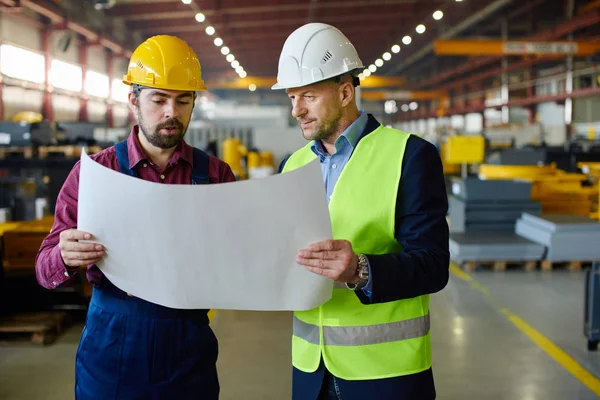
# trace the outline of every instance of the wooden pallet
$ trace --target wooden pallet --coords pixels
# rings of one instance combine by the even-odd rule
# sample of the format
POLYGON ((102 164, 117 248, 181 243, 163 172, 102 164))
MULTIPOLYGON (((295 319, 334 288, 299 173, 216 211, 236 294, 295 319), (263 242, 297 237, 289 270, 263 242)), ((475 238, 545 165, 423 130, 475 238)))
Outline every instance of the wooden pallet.
POLYGON ((40 312, 42 313, 20 314, 0 319, 0 344, 7 345, 23 344, 46 345, 53 343, 61 333, 63 333, 70 321, 67 313, 61 312, 40 312))
POLYGON ((560 269, 566 269, 572 271, 578 271, 582 270, 583 264, 591 264, 591 261, 557 261, 543 260, 541 263, 541 269, 545 271, 560 269))
POLYGON ((462 268, 468 271, 475 271, 478 266, 491 268, 494 271, 505 271, 509 266, 513 269, 523 269, 527 271, 531 271, 536 269, 537 263, 536 261, 500 261, 496 260, 492 261, 488 260, 480 260, 476 261, 468 261, 462 263, 462 268))

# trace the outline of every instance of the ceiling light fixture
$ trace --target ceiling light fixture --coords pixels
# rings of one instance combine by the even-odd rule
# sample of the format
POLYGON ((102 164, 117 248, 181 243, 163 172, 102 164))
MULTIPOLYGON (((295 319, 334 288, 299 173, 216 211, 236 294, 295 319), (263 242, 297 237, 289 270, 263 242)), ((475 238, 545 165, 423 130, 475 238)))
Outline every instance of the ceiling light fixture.
POLYGON ((393 45, 391 49, 393 53, 399 53, 401 49, 402 48, 398 45, 397 44, 393 45))
POLYGON ((215 28, 211 26, 208 26, 205 30, 206 33, 210 36, 212 36, 215 32, 215 28))
POLYGON ((433 18, 436 20, 440 20, 442 19, 444 15, 442 11, 438 10, 433 13, 433 18))

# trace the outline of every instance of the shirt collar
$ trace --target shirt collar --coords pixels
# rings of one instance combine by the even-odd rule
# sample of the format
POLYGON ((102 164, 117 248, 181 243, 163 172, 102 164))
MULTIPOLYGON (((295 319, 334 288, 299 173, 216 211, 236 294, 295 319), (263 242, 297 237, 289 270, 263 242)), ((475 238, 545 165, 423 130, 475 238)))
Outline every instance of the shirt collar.
MULTIPOLYGON (((350 146, 352 150, 356 147, 358 141, 368 122, 368 114, 360 110, 360 116, 349 126, 344 131, 340 137, 336 140, 335 145, 336 151, 338 151, 346 145, 350 146)), ((322 158, 328 156, 328 154, 320 140, 312 142, 311 149, 315 154, 322 158)))
MULTIPOLYGON (((127 141, 129 161, 129 169, 133 168, 142 161, 149 160, 142 148, 138 138, 139 130, 139 126, 135 124, 130 134, 127 141)), ((183 140, 182 140, 175 149, 173 154, 169 163, 170 164, 182 159, 191 165, 193 165, 193 148, 183 140)))

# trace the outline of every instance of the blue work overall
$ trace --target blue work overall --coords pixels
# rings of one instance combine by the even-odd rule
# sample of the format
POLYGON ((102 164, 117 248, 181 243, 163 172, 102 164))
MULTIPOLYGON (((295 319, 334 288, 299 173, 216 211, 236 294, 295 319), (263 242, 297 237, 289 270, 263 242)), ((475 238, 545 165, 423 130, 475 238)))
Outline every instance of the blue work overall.
MULTIPOLYGON (((218 352, 218 342, 209 324, 207 310, 182 310, 163 307, 126 294, 103 277, 102 284, 94 286, 85 324, 76 357, 76 372, 75 397, 79 400, 110 400, 114 399, 141 400, 201 399, 216 400, 219 396, 219 385, 216 367, 218 352)), ((208 184, 208 155, 194 148, 194 161, 191 184, 208 184)), ((126 142, 120 142, 115 147, 121 172, 136 176, 134 171, 130 170, 126 142)))

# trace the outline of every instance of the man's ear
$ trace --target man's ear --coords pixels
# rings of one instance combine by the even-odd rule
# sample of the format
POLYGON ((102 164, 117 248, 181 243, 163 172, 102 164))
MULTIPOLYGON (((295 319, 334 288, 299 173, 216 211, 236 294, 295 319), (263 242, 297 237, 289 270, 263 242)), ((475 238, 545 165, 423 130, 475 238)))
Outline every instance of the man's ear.
POLYGON ((138 100, 139 100, 131 90, 128 94, 128 105, 131 111, 135 112, 135 111, 138 106, 138 100))
POLYGON ((347 106, 353 101, 354 101, 355 92, 353 84, 349 82, 345 82, 340 85, 339 90, 339 94, 342 107, 346 107, 347 106))

